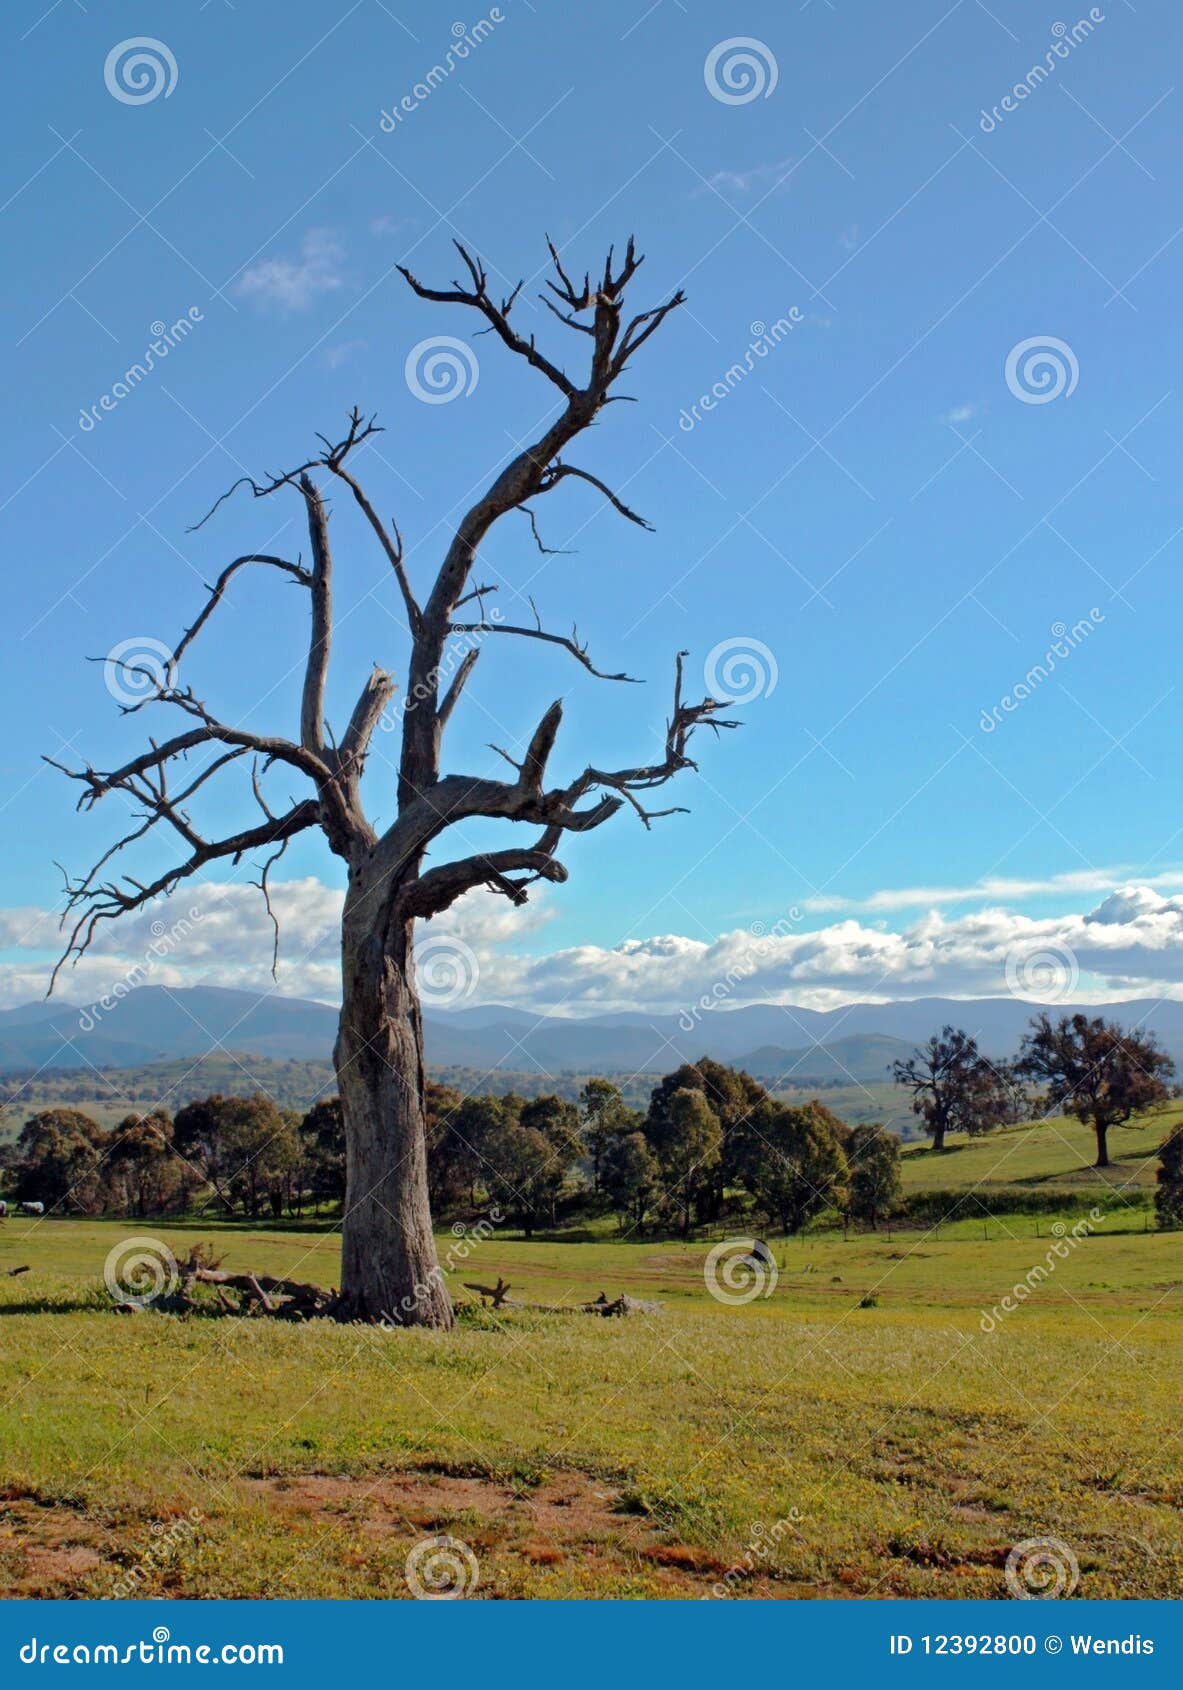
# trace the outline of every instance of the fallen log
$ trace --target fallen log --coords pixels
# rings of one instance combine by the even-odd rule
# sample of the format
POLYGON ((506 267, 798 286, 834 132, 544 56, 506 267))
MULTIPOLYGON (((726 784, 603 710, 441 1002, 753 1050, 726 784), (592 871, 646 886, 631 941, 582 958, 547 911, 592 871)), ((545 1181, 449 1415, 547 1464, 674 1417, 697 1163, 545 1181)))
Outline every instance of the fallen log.
MULTIPOLYGON (((238 1273, 223 1270, 209 1246, 196 1245, 184 1263, 178 1264, 178 1283, 145 1305, 158 1312, 187 1315, 205 1308, 210 1312, 239 1316, 250 1315, 302 1321, 313 1316, 332 1316, 339 1302, 337 1290, 250 1271, 238 1273), (210 1285, 216 1297, 216 1305, 202 1305, 194 1295, 197 1286, 210 1285)), ((117 1305, 119 1312, 131 1312, 127 1305, 117 1305)))
POLYGON ((337 1291, 314 1284, 250 1272, 232 1273, 210 1266, 198 1265, 182 1275, 182 1292, 196 1284, 207 1284, 214 1287, 223 1308, 230 1302, 226 1292, 235 1291, 242 1293, 251 1312, 289 1319, 304 1319, 312 1315, 330 1315, 339 1301, 337 1291))
POLYGON ((482 1298, 482 1305, 496 1310, 504 1308, 528 1312, 538 1312, 558 1314, 587 1314, 610 1318, 624 1317, 641 1313, 658 1314, 663 1312, 663 1304, 635 1299, 625 1294, 610 1300, 602 1291, 595 1301, 578 1305, 551 1305, 508 1298, 510 1284, 499 1277, 496 1286, 465 1282, 464 1288, 478 1293, 482 1298))
POLYGON ((495 1287, 474 1283, 466 1283, 464 1288, 476 1292, 481 1295, 483 1301, 488 1298, 486 1306, 490 1306, 494 1309, 499 1309, 506 1301, 510 1285, 499 1276, 495 1287))

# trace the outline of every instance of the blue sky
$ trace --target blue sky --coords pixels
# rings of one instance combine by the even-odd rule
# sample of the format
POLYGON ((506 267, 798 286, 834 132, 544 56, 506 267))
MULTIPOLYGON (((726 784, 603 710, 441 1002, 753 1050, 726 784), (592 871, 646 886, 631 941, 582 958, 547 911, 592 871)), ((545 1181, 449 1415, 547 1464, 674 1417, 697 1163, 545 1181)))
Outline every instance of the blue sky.
MULTIPOLYGON (((387 428, 363 466, 376 501, 404 530, 413 580, 428 581, 459 508, 548 410, 553 393, 485 338, 472 341, 480 379, 452 402, 426 405, 407 384, 405 360, 424 338, 472 335, 463 313, 412 298, 394 265, 441 285, 456 272, 450 237, 461 236, 509 286, 525 275, 521 319, 574 367, 582 341, 535 309, 548 231, 580 272, 633 230, 648 258, 632 293, 645 306, 683 285, 689 298, 633 366, 635 405, 610 408, 579 458, 655 523, 655 535, 624 524, 583 488, 550 499, 543 535, 574 555, 539 557, 525 523, 499 530, 486 558, 510 621, 532 594, 548 626, 577 625, 600 666, 646 677, 644 689, 596 683, 560 653, 494 640, 453 723, 451 766, 493 769, 487 742, 513 743, 560 691, 568 696, 563 767, 633 761, 665 718, 673 653, 686 647, 693 681, 721 642, 753 649, 763 690, 675 795, 692 809, 646 834, 624 817, 565 853, 573 877, 516 925, 481 897, 456 919, 481 964, 483 997, 624 1004, 673 997, 711 980, 722 936, 789 923, 774 969, 754 971, 753 995, 820 1001, 897 992, 998 990, 1015 944, 1068 952, 1082 993, 1174 990, 1183 823, 1177 800, 1180 394, 1177 7, 1155 0, 1067 13, 1009 0, 727 5, 606 0, 592 8, 515 0, 467 14, 433 4, 78 4, 20 0, 4 18, 14 76, 3 114, 4 313, 9 367, 2 502, 8 575, 4 1001, 33 997, 63 862, 79 870, 115 835, 120 815, 75 816, 72 789, 37 754, 107 761, 136 750, 146 717, 120 719, 94 662, 128 639, 173 642, 202 601, 202 582, 240 550, 299 548, 298 509, 237 496, 198 534, 187 530, 236 476, 297 463, 355 402, 387 428), (119 99, 103 75, 112 48, 142 35, 166 47, 157 98, 119 99), (127 398, 101 405, 154 334, 189 314, 192 330, 127 398), (691 428, 692 408, 774 322, 801 320, 691 428), (1065 391, 1052 398, 1005 370, 1013 348, 1050 339, 1065 391), (482 17, 493 27, 391 130, 380 121, 482 17), (703 70, 717 47, 718 76, 746 50, 753 98, 717 99, 703 70), (1057 637, 1090 622, 1015 710, 1001 704, 1057 637), (999 104, 1036 64, 1049 68, 1007 112, 999 104)), ((265 576, 242 582, 194 653, 187 677, 223 714, 281 733, 294 729, 304 601, 265 576)), ((342 508, 335 523, 339 630, 330 716, 341 722, 370 662, 402 669, 406 647, 394 585, 371 539, 342 508)), ((339 865, 308 835, 285 858, 296 937, 284 989, 333 993, 327 942, 339 865)), ((168 963, 167 979, 263 980, 267 939, 241 901, 249 866, 221 896, 232 932, 168 963)), ((230 779, 208 821, 249 820, 251 799, 230 779)), ((371 805, 389 816, 390 767, 371 769, 371 805)))

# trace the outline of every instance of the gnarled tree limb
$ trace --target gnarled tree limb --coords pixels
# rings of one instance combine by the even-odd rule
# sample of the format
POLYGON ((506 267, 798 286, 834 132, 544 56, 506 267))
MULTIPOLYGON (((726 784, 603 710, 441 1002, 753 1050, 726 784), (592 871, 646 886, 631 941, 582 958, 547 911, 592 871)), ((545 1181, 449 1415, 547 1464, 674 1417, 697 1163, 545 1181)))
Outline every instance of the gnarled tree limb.
POLYGON ((201 529, 238 487, 258 498, 295 493, 301 500, 309 534, 310 563, 247 551, 222 568, 149 695, 130 707, 170 706, 195 720, 189 731, 163 738, 118 767, 64 769, 83 786, 80 808, 118 790, 137 810, 136 823, 81 880, 67 882, 68 941, 62 962, 84 953, 100 923, 150 903, 212 863, 264 851, 258 882, 270 913, 269 873, 292 836, 318 825, 376 904, 407 919, 436 915, 473 887, 484 885, 520 904, 535 881, 560 883, 567 875, 556 855, 565 834, 592 831, 629 803, 645 824, 670 811, 648 809, 642 796, 694 765, 688 747, 696 729, 734 727, 711 698, 692 705, 683 698, 683 656, 677 658, 673 707, 661 748, 651 761, 613 771, 589 764, 575 778, 555 785, 548 775, 563 715, 561 700, 551 705, 531 733, 507 780, 441 771, 442 739, 488 634, 506 634, 563 648, 596 678, 630 682, 634 677, 598 668, 575 629, 568 636, 546 630, 485 615, 491 584, 472 584, 481 546, 499 519, 514 511, 525 514, 541 547, 531 501, 571 480, 585 482, 634 525, 650 527, 598 474, 566 461, 565 450, 592 426, 630 360, 682 301, 681 293, 625 319, 624 296, 643 262, 631 237, 619 264, 610 250, 600 275, 576 285, 552 242, 548 306, 581 337, 582 374, 573 374, 510 320, 521 288, 495 300, 481 261, 457 242, 464 278, 443 289, 427 286, 404 268, 403 275, 419 299, 472 310, 504 346, 557 389, 563 404, 542 430, 504 464, 458 518, 425 596, 414 592, 398 527, 383 522, 355 467, 356 453, 380 429, 355 408, 340 439, 320 435, 321 452, 278 474, 240 477, 196 525, 201 529), (354 702, 343 736, 335 743, 327 718, 333 626, 331 515, 319 482, 327 475, 345 486, 392 569, 407 619, 410 645, 394 817, 380 834, 365 814, 360 785, 373 738, 396 692, 391 673, 376 664, 354 702), (311 615, 297 735, 290 739, 223 722, 178 676, 179 667, 240 569, 253 563, 275 568, 309 591, 311 615), (262 821, 221 837, 207 837, 189 807, 210 780, 248 752, 254 759, 250 780, 262 821), (478 817, 540 827, 533 846, 484 852, 425 867, 425 854, 451 826, 478 817), (185 845, 182 860, 146 879, 102 882, 98 876, 117 853, 152 836, 161 825, 185 845), (285 766, 308 782, 311 792, 276 815, 263 797, 259 769, 285 766), (475 641, 456 666, 444 657, 454 634, 475 641), (179 783, 169 774, 192 757, 198 766, 179 783), (475 601, 479 617, 461 621, 457 611, 475 601))

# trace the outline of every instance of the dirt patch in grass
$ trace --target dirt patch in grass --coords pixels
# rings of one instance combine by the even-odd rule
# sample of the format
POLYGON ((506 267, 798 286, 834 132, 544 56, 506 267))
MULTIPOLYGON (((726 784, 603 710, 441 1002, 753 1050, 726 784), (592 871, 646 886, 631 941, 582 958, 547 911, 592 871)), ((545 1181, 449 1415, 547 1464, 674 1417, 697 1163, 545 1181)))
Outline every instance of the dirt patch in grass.
POLYGON ((44 1501, 32 1493, 9 1492, 0 1498, 0 1595, 6 1598, 60 1597, 76 1594, 83 1583, 105 1566, 115 1568, 104 1550, 109 1534, 77 1508, 44 1501))
MULTIPOLYGON (((410 1548, 427 1534, 450 1535, 463 1540, 481 1560, 481 1596, 496 1590, 499 1573, 523 1566, 550 1570, 599 1568, 607 1577, 637 1574, 652 1588, 651 1595, 700 1598, 726 1577, 730 1563, 702 1547, 683 1543, 628 1508, 619 1489, 578 1471, 549 1473, 536 1485, 515 1484, 491 1477, 411 1470, 371 1478, 313 1473, 242 1480, 248 1492, 269 1511, 330 1534, 341 1529, 377 1550, 385 1545, 410 1548)), ((729 1579, 727 1595, 770 1598, 820 1593, 791 1586, 762 1573, 729 1579)))

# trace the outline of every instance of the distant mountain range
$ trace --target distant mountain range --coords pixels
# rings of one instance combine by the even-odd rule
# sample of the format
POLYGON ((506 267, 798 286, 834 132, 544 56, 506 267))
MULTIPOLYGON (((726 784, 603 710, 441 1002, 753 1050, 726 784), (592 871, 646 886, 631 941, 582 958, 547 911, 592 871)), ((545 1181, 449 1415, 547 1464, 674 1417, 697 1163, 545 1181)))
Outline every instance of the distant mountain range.
MULTIPOLYGON (((565 1019, 497 1005, 425 1015, 427 1058, 432 1067, 578 1074, 661 1072, 705 1054, 786 1084, 884 1080, 891 1061, 949 1021, 975 1034, 986 1054, 1002 1058, 1014 1054, 1028 1021, 1039 1007, 1007 998, 966 1001, 928 998, 885 1004, 859 1004, 827 1012, 766 1004, 706 1012, 686 1031, 687 1015, 624 1013, 565 1019)), ((329 1006, 304 1000, 211 987, 176 989, 142 985, 104 1014, 43 1002, 0 1012, 0 1072, 137 1066, 170 1058, 198 1058, 217 1052, 239 1052, 277 1060, 324 1061, 331 1055, 338 1013, 329 1006)), ((1079 1007, 1153 1029, 1183 1069, 1183 1001, 1137 1000, 1106 1006, 1054 1005, 1057 1014, 1079 1007)))

